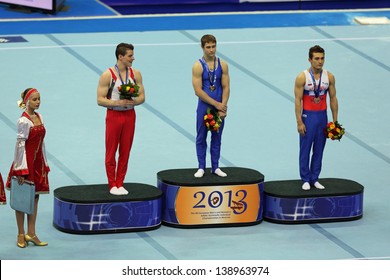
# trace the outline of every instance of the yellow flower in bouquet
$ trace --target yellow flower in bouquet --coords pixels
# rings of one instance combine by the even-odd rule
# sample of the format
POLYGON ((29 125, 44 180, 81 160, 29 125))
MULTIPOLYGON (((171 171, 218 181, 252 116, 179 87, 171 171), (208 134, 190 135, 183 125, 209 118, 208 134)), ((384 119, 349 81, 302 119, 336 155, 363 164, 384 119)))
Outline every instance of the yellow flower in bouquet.
POLYGON ((131 99, 132 97, 136 97, 140 95, 138 94, 139 90, 139 86, 135 83, 131 83, 130 81, 126 84, 124 84, 118 87, 118 90, 120 95, 120 99, 131 99))
POLYGON ((345 129, 343 128, 341 124, 340 125, 337 121, 335 122, 329 122, 326 127, 325 132, 326 137, 332 140, 340 140, 345 133, 345 129))
POLYGON ((213 132, 219 132, 219 129, 222 123, 222 120, 218 113, 218 111, 208 108, 207 111, 207 112, 204 116, 204 123, 208 130, 212 131, 213 132))

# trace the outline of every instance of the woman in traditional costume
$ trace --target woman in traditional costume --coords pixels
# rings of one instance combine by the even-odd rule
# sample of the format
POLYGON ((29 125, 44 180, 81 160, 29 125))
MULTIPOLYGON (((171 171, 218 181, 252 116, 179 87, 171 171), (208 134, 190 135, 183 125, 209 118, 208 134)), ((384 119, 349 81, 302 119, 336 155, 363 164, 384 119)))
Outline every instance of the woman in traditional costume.
POLYGON ((36 223, 39 194, 45 194, 49 193, 48 171, 50 171, 45 154, 44 139, 46 132, 42 116, 36 111, 39 107, 41 102, 40 98, 40 94, 36 88, 28 88, 21 94, 22 100, 18 102, 20 108, 25 109, 22 115, 17 122, 17 140, 15 150, 15 157, 8 176, 6 187, 9 189, 11 188, 11 178, 16 177, 19 184, 31 182, 35 185, 35 189, 34 214, 27 214, 27 235, 24 229, 25 213, 20 211, 15 211, 18 230, 17 242, 17 246, 24 249, 30 242, 37 246, 45 246, 49 243, 40 241, 36 234, 35 227, 36 223))

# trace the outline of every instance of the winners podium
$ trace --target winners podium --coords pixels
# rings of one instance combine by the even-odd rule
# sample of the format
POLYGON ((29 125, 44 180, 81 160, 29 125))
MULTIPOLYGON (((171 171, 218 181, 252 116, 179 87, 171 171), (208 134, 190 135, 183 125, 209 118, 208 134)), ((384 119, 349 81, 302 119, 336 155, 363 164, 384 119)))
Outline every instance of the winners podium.
POLYGON ((326 189, 320 190, 313 187, 308 191, 302 190, 302 180, 270 181, 264 183, 264 176, 256 170, 238 167, 226 167, 222 169, 228 174, 227 178, 211 174, 210 169, 206 169, 203 178, 195 178, 194 174, 198 169, 174 169, 157 172, 157 187, 149 185, 136 183, 127 183, 123 186, 129 191, 129 195, 110 195, 107 184, 95 185, 67 186, 54 189, 54 207, 53 224, 58 230, 69 233, 87 234, 143 231, 157 229, 162 224, 173 227, 184 228, 247 226, 259 224, 264 220, 270 222, 286 224, 293 224, 350 221, 360 219, 363 215, 363 197, 364 187, 358 183, 350 180, 334 178, 320 179, 319 182, 324 185, 326 189))
POLYGON ((88 234, 122 232, 143 231, 155 229, 161 226, 161 202, 162 192, 157 188, 151 185, 135 183, 125 183, 124 186, 128 191, 129 195, 111 195, 107 184, 95 185, 86 185, 61 187, 54 190, 54 205, 53 224, 58 230, 69 233, 88 234))
POLYGON ((329 178, 319 180, 320 183, 325 186, 325 189, 320 190, 313 187, 308 191, 302 190, 302 180, 272 181, 266 182, 264 189, 265 204, 264 213, 264 220, 277 223, 286 223, 290 224, 299 223, 308 223, 331 222, 356 220, 362 217, 363 213, 363 195, 364 187, 358 183, 347 179, 329 178))
POLYGON ((226 177, 220 177, 211 173, 211 169, 206 169, 203 178, 195 178, 194 174, 198 169, 174 169, 161 171, 157 173, 158 187, 163 192, 162 215, 162 221, 164 225, 186 228, 197 227, 236 226, 242 226, 259 224, 262 220, 263 212, 263 195, 264 177, 260 172, 251 169, 234 167, 226 167, 221 169, 229 175, 226 177))

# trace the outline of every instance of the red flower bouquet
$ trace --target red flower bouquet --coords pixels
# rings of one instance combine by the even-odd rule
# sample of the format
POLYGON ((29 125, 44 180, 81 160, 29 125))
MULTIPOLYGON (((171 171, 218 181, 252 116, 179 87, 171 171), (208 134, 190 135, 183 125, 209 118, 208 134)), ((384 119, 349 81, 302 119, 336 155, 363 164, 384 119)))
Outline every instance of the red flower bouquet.
POLYGON ((332 140, 340 140, 345 133, 345 129, 343 128, 341 124, 340 125, 337 121, 335 122, 329 122, 325 130, 326 137, 331 139, 332 140))
POLYGON ((124 84, 118 87, 118 90, 120 95, 120 99, 132 99, 132 97, 136 97, 138 96, 139 86, 135 83, 131 83, 130 81, 126 84, 124 84))
POLYGON ((222 120, 218 113, 218 111, 208 108, 207 110, 207 114, 205 114, 204 119, 204 123, 208 130, 212 131, 213 132, 219 132, 219 129, 222 123, 222 120))

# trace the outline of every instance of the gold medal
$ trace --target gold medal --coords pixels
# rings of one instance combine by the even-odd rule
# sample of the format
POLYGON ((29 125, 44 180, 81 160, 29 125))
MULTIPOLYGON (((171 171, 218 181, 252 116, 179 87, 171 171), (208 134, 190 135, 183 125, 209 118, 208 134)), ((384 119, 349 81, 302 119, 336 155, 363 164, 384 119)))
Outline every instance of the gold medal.
POLYGON ((315 104, 316 104, 320 103, 321 99, 322 98, 318 97, 313 99, 315 104))
POLYGON ((214 92, 216 89, 215 82, 216 84, 216 57, 214 57, 214 64, 213 71, 211 71, 211 69, 208 65, 203 56, 201 62, 207 70, 208 75, 210 83, 210 84, 209 88, 211 92, 214 92))

